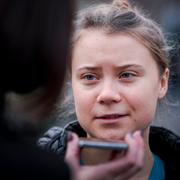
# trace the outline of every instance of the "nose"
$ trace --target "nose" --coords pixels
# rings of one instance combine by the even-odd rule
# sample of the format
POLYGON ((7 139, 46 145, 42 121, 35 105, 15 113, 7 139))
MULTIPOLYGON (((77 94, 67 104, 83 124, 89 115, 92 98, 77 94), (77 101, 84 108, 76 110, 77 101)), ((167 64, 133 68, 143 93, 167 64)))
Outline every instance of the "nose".
POLYGON ((106 104, 108 105, 120 102, 122 98, 121 92, 119 91, 117 86, 115 84, 111 83, 108 83, 104 85, 100 90, 99 94, 97 98, 97 102, 101 104, 106 104))

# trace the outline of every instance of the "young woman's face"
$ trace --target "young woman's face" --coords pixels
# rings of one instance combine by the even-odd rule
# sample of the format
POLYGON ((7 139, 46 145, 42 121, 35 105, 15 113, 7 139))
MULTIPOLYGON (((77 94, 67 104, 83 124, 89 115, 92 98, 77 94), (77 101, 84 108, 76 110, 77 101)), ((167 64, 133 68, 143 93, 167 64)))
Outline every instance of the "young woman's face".
POLYGON ((73 53, 72 64, 72 85, 75 103, 75 107, 78 119, 81 125, 85 130, 89 137, 108 139, 123 139, 124 135, 129 132, 133 132, 139 129, 146 129, 152 121, 155 115, 157 103, 158 99, 162 98, 165 94, 167 90, 167 85, 169 72, 167 68, 165 72, 162 76, 159 75, 158 66, 147 48, 134 38, 126 34, 115 34, 107 35, 102 31, 92 30, 94 31, 86 30, 82 35, 75 45, 73 53))

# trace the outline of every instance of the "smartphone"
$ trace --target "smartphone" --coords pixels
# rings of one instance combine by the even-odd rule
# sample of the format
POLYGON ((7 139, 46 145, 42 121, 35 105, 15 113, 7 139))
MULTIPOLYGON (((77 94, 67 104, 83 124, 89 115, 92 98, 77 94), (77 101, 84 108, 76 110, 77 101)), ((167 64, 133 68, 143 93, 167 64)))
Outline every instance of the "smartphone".
POLYGON ((123 142, 116 142, 106 141, 92 140, 84 138, 82 139, 80 139, 79 142, 79 147, 82 148, 95 148, 102 149, 111 150, 122 151, 126 151, 128 148, 128 144, 127 144, 123 142))

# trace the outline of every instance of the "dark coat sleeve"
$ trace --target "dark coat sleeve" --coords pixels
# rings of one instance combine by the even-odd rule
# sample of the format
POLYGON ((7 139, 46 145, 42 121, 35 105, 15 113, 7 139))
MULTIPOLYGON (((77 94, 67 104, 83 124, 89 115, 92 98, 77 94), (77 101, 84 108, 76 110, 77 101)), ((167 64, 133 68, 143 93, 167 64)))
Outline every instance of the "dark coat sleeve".
POLYGON ((66 149, 66 143, 68 131, 65 130, 65 129, 58 127, 52 127, 39 139, 37 143, 40 148, 45 150, 49 152, 54 152, 58 154, 60 156, 64 157, 66 149))

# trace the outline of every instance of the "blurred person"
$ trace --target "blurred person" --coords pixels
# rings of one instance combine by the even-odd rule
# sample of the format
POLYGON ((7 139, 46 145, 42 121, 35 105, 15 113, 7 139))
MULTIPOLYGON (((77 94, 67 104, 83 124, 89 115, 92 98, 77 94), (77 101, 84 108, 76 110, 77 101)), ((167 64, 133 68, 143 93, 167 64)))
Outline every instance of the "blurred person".
POLYGON ((136 160, 133 153, 137 151, 137 146, 143 146, 142 140, 138 137, 128 139, 133 148, 128 157, 129 161, 121 160, 99 166, 88 167, 82 168, 76 163, 78 159, 77 154, 79 152, 78 143, 78 137, 74 134, 69 135, 69 146, 66 158, 66 162, 59 156, 53 153, 40 150, 36 145, 35 137, 40 125, 44 124, 45 119, 53 109, 54 104, 58 98, 64 79, 66 66, 68 62, 68 48, 71 26, 71 20, 73 8, 73 1, 47 0, 2 0, 0 3, 0 51, 1 49, 0 58, 1 62, 0 69, 1 76, 0 99, 0 140, 1 144, 0 153, 0 165, 1 169, 0 178, 3 179, 11 178, 26 179, 40 178, 51 179, 67 179, 77 180, 104 179, 109 174, 114 177, 121 173, 122 169, 133 166, 135 168, 129 174, 139 170, 143 163, 143 150, 136 153, 141 159, 136 160), (12 92, 18 96, 28 97, 28 105, 20 105, 26 113, 12 117, 9 113, 8 107, 6 102, 8 97, 12 92), (98 175, 95 170, 99 171, 98 175))
MULTIPOLYGON (((162 103, 168 89, 169 73, 170 75, 169 64, 169 50, 171 49, 159 25, 141 12, 137 6, 129 4, 128 1, 116 0, 109 4, 96 5, 80 11, 75 22, 75 28, 72 40, 72 53, 70 67, 70 76, 77 120, 66 125, 64 129, 55 127, 46 132, 43 137, 39 139, 38 144, 43 148, 49 151, 53 151, 60 155, 68 153, 68 149, 69 145, 66 141, 67 131, 73 131, 80 137, 84 137, 90 139, 97 139, 115 141, 123 141, 128 144, 127 134, 133 134, 132 136, 138 137, 137 131, 141 131, 145 150, 145 161, 142 169, 135 174, 125 178, 134 180, 145 179, 156 179, 160 180, 169 179, 179 179, 179 166, 180 138, 172 132, 164 128, 151 126, 155 118, 158 104, 162 103)), ((81 150, 81 158, 82 168, 86 165, 102 164, 112 159, 113 151, 104 151, 90 148, 85 150, 81 150)), ((119 159, 119 154, 113 155, 113 159, 119 159)), ((120 155, 122 159, 127 157, 128 151, 124 156, 120 155)), ((124 174, 127 170, 128 169, 124 169, 124 174)), ((140 150, 141 146, 136 149, 140 150)))
POLYGON ((70 179, 70 172, 69 168, 62 159, 58 158, 51 153, 48 154, 41 151, 35 145, 34 138, 37 128, 42 122, 45 117, 49 114, 60 91, 63 81, 65 72, 67 57, 69 36, 70 36, 71 21, 73 5, 68 1, 63 2, 58 0, 53 1, 43 0, 0 0, 0 58, 0 77, 1 81, 0 94, 0 140, 1 144, 0 155, 0 164, 1 170, 0 177, 5 179, 9 177, 17 178, 30 179, 37 177, 42 177, 60 179, 70 179), (10 93, 14 93, 18 95, 23 95, 32 94, 31 101, 25 110, 30 112, 29 116, 15 117, 10 120, 10 116, 6 102, 7 97, 10 93))

